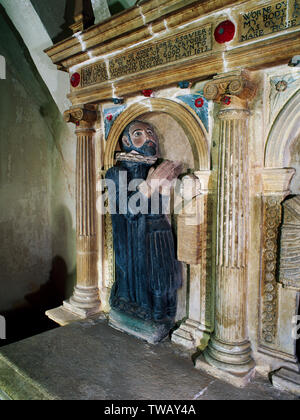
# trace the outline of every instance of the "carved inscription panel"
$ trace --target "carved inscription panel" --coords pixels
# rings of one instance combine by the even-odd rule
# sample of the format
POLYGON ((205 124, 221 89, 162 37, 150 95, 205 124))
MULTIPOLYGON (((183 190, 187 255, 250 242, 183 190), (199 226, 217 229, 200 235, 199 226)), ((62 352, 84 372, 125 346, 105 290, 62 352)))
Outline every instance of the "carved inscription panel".
POLYGON ((157 67, 162 65, 200 55, 212 50, 212 28, 210 24, 200 28, 164 39, 149 45, 143 48, 135 49, 129 52, 115 56, 107 62, 101 62, 86 67, 82 69, 81 86, 83 87, 103 82, 110 79, 115 79, 123 76, 157 67))
MULTIPOLYGON (((210 56, 211 52, 219 52, 221 47, 214 35, 217 23, 212 16, 207 23, 197 28, 190 29, 182 32, 160 38, 160 34, 153 35, 152 40, 120 50, 104 60, 99 57, 99 61, 81 68, 81 88, 97 84, 160 67, 169 64, 203 56, 210 56)), ((235 47, 246 46, 248 42, 252 42, 267 37, 271 37, 283 31, 290 29, 291 31, 300 29, 300 0, 271 0, 264 2, 258 2, 254 8, 244 5, 232 12, 236 18, 236 34, 232 42, 235 47)))
POLYGON ((283 1, 270 2, 266 2, 266 4, 255 9, 241 13, 239 17, 239 22, 240 34, 239 41, 242 42, 248 41, 255 38, 258 38, 285 30, 289 28, 299 26, 300 24, 300 0, 281 0, 283 1))

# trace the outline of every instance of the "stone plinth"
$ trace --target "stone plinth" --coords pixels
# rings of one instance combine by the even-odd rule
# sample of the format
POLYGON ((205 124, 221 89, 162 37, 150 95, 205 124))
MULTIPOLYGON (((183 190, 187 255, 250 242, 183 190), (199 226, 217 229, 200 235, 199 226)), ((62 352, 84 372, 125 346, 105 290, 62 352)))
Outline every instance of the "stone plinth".
POLYGON ((296 395, 300 396, 300 373, 284 368, 282 368, 272 376, 272 383, 274 387, 283 391, 291 392, 292 393, 296 395))
POLYGON ((111 309, 109 316, 109 325, 118 330, 133 335, 138 338, 142 339, 152 344, 156 344, 163 340, 163 339, 167 337, 174 323, 170 321, 158 323, 159 322, 141 320, 127 314, 111 309))

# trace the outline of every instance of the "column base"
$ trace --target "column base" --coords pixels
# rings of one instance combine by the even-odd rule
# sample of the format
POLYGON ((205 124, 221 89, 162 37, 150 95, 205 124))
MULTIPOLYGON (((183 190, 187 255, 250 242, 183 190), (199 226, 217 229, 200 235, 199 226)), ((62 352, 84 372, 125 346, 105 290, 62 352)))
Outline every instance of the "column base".
POLYGON ((68 325, 72 322, 85 319, 100 313, 100 308, 99 289, 96 287, 88 287, 76 286, 74 290, 73 296, 68 300, 63 302, 63 306, 58 307, 47 311, 46 314, 50 319, 62 326, 68 325))
POLYGON ((210 337, 210 332, 206 331, 204 326, 198 322, 191 319, 187 319, 184 323, 182 323, 180 327, 172 333, 171 341, 175 344, 182 346, 188 349, 194 349, 198 348, 199 350, 203 350, 207 347, 210 337))
POLYGON ((207 362, 211 365, 217 368, 227 372, 240 375, 247 374, 254 366, 254 362, 251 356, 251 351, 250 342, 246 341, 241 343, 231 344, 226 343, 222 342, 214 337, 212 337, 210 342, 208 346, 203 354, 207 362))
POLYGON ((75 286, 73 296, 68 300, 63 302, 63 306, 69 311, 78 315, 82 318, 86 318, 92 315, 96 314, 100 312, 100 306, 99 291, 98 287, 91 287, 75 286))
POLYGON ((85 319, 93 315, 100 313, 100 302, 96 307, 90 308, 82 308, 75 305, 74 306, 74 302, 71 298, 69 301, 64 301, 63 303, 63 307, 68 311, 76 315, 81 319, 85 319))
POLYGON ((255 369, 253 368, 247 372, 242 374, 225 371, 220 368, 213 366, 207 362, 203 355, 200 355, 197 359, 195 365, 196 368, 205 372, 209 375, 226 382, 238 388, 242 388, 248 385, 255 375, 255 369))
POLYGON ((289 392, 294 394, 300 396, 300 373, 291 370, 286 368, 281 368, 281 369, 272 375, 272 383, 275 388, 280 390, 283 391, 289 392))

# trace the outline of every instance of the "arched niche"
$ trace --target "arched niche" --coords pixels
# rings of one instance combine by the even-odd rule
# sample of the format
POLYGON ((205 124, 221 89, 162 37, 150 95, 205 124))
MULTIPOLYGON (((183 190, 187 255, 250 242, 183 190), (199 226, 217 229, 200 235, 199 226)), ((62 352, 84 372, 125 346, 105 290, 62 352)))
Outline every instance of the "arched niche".
MULTIPOLYGON (((106 170, 114 165, 114 153, 116 149, 118 141, 124 129, 129 123, 135 119, 144 119, 150 122, 158 113, 162 114, 166 114, 173 118, 183 131, 190 144, 194 160, 195 170, 210 170, 210 156, 206 131, 200 119, 184 106, 176 102, 167 99, 153 98, 149 98, 132 105, 119 116, 114 123, 110 131, 107 141, 104 157, 104 169, 106 170)), ((178 151, 177 160, 180 160, 180 151, 178 151)))
MULTIPOLYGON (((184 165, 185 173, 187 170, 194 171, 208 173, 211 167, 210 156, 210 152, 207 139, 208 135, 200 119, 190 110, 180 103, 171 100, 158 98, 149 98, 133 104, 118 116, 111 129, 107 139, 104 156, 104 169, 105 171, 114 165, 115 153, 118 148, 118 141, 125 127, 132 121, 136 119, 144 120, 154 125, 160 140, 161 157, 165 159, 176 160, 180 160, 184 165)), ((110 218, 106 216, 105 221, 104 248, 104 258, 106 261, 107 292, 102 298, 105 302, 105 306, 109 309, 109 291, 114 281, 114 264, 112 234, 112 229, 110 218)), ((187 299, 186 286, 183 286, 178 292, 178 300, 177 319, 181 319, 186 315, 187 299)), ((187 270, 186 267, 183 269, 184 285, 187 281, 187 270)))
POLYGON ((267 140, 265 148, 264 164, 265 168, 285 168, 291 166, 291 152, 292 148, 291 146, 300 135, 300 90, 298 90, 286 104, 277 117, 273 125, 267 140))

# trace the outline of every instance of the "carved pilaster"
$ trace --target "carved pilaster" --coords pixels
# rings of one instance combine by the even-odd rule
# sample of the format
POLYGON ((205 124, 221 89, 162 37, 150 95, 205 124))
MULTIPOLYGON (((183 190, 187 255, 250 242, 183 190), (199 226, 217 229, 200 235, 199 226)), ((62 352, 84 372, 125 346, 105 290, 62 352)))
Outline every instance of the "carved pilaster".
POLYGON ((289 184, 295 172, 295 169, 265 169, 262 174, 263 186, 264 191, 262 199, 263 211, 263 236, 262 259, 261 297, 260 326, 260 346, 271 349, 276 347, 278 312, 278 291, 277 272, 278 266, 277 264, 279 227, 282 220, 282 202, 289 193, 289 184))
MULTIPOLYGON (((198 179, 200 183, 199 196, 195 199, 194 206, 198 214, 192 214, 190 221, 197 223, 192 227, 197 229, 199 235, 196 235, 197 243, 194 243, 198 255, 196 262, 189 259, 180 259, 190 265, 189 308, 188 319, 181 324, 180 328, 173 333, 172 337, 172 341, 189 349, 196 348, 203 349, 207 346, 213 327, 213 295, 211 250, 212 236, 212 232, 211 227, 212 223, 211 188, 210 184, 211 176, 211 171, 199 171, 194 174, 198 179)), ((187 242, 190 246, 189 236, 189 232, 187 232, 187 242)), ((178 241, 182 240, 181 239, 178 231, 178 241)), ((192 250, 191 255, 194 256, 194 250, 192 250)), ((186 256, 189 257, 189 252, 186 256)))
MULTIPOLYGON (((292 330, 293 317, 297 314, 299 297, 296 290, 290 290, 279 283, 280 277, 278 255, 278 240, 280 228, 282 224, 282 204, 284 200, 290 193, 289 186, 296 169, 291 168, 267 168, 262 172, 263 188, 262 204, 263 208, 263 238, 260 305, 259 332, 259 346, 258 351, 266 357, 272 359, 276 371, 272 373, 272 384, 277 388, 300 395, 300 369, 298 359, 296 355, 296 341, 292 330)), ((293 250, 289 249, 287 254, 293 261, 293 250)), ((296 235, 294 224, 291 228, 292 236, 296 235)))
POLYGON ((77 283, 75 287, 73 295, 70 300, 64 303, 65 308, 83 317, 87 317, 91 314, 98 312, 100 304, 99 297, 97 269, 97 238, 96 215, 96 188, 95 165, 95 156, 93 136, 95 131, 94 126, 97 116, 95 109, 92 105, 87 106, 77 107, 65 112, 64 115, 65 122, 71 122, 76 124, 77 145, 76 156, 76 223, 77 245, 77 283))
MULTIPOLYGON (((204 353, 205 360, 215 368, 224 370, 232 374, 246 374, 253 366, 250 343, 247 336, 246 313, 247 251, 248 227, 248 163, 247 159, 248 141, 248 118, 250 114, 247 103, 255 96, 256 88, 245 72, 234 72, 229 74, 216 77, 205 86, 204 94, 208 99, 212 99, 221 105, 219 113, 220 125, 220 143, 219 147, 217 224, 216 287, 215 330, 208 347, 204 353)), ((200 361, 197 366, 202 367, 200 361)))

